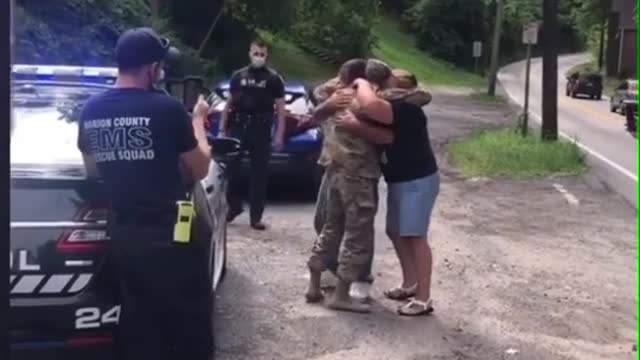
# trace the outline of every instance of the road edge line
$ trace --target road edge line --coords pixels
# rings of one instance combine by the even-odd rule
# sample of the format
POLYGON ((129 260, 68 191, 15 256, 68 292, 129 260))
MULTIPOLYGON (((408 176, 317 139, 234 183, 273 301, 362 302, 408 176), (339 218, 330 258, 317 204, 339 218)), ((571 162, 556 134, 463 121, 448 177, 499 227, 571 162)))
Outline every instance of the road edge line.
MULTIPOLYGON (((636 182, 638 181, 637 175, 632 173, 620 165, 611 160, 572 137, 563 132, 558 130, 559 135, 577 146, 581 149, 618 171, 632 180, 636 182)), ((500 79, 500 73, 504 74, 503 71, 499 71, 497 78, 503 90, 509 98, 509 100, 520 108, 523 106, 516 99, 514 95, 512 95, 502 83, 500 79)), ((536 120, 537 123, 542 124, 542 117, 530 109, 528 112, 530 117, 536 120)))

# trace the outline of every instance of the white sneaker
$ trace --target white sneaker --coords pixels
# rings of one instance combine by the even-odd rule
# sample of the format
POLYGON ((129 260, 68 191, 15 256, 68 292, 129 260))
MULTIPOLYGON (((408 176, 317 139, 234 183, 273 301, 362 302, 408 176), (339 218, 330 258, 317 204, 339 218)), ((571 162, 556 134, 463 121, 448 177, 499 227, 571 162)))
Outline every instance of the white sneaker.
POLYGON ((369 300, 370 296, 371 290, 372 285, 367 282, 354 282, 351 286, 350 291, 350 295, 353 299, 361 301, 369 300))

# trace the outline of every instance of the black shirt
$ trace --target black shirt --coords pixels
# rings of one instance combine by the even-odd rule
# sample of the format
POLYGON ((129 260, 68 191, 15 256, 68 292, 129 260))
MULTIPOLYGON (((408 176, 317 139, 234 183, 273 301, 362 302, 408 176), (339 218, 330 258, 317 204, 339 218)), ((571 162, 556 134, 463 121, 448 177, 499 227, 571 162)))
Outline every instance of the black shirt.
POLYGON ((193 150, 197 145, 191 119, 181 103, 170 96, 161 93, 130 88, 132 89, 112 89, 90 99, 83 108, 79 124, 78 146, 82 152, 93 156, 111 199, 114 209, 125 211, 143 207, 157 209, 174 207, 176 200, 184 198, 186 187, 183 183, 179 169, 179 154, 193 150))
POLYGON ((438 171, 437 163, 431 147, 427 126, 427 119, 422 109, 417 106, 401 102, 392 102, 393 116, 392 130, 394 137, 393 143, 384 147, 382 169, 386 182, 390 183, 411 181, 431 175, 438 171))
POLYGON ((285 97, 284 82, 277 72, 267 67, 258 68, 246 67, 235 72, 232 76, 230 82, 230 90, 233 100, 232 107, 235 112, 245 114, 263 114, 272 113, 274 109, 275 100, 285 97))

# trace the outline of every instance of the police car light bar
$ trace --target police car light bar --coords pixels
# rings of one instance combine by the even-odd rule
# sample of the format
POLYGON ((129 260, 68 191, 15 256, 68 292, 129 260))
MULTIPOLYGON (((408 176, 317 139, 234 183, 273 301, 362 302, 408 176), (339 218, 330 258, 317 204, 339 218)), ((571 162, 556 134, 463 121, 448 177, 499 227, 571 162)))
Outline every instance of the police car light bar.
POLYGON ((51 65, 29 65, 17 64, 12 66, 12 75, 16 78, 22 79, 28 77, 37 80, 53 81, 76 82, 103 83, 112 84, 115 80, 118 74, 117 68, 107 67, 91 67, 73 66, 51 65))

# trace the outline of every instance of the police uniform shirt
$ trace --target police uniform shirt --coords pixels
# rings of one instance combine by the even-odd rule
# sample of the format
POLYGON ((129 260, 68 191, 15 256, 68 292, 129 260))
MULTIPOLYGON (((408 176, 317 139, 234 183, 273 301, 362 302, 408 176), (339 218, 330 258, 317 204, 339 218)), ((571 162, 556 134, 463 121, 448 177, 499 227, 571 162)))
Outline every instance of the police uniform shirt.
POLYGON ((230 90, 233 100, 232 106, 235 112, 242 114, 268 114, 273 112, 276 99, 284 98, 285 93, 284 82, 277 72, 267 67, 255 68, 249 66, 235 72, 232 76, 230 82, 230 90))
POLYGON ((193 130, 192 120, 180 102, 170 96, 157 92, 131 88, 127 89, 112 89, 90 99, 83 108, 79 122, 78 148, 84 153, 92 155, 96 161, 98 169, 112 200, 112 205, 116 210, 121 209, 126 210, 141 207, 149 207, 158 209, 175 207, 175 201, 184 197, 186 188, 182 180, 179 168, 179 155, 194 149, 197 145, 193 130))

